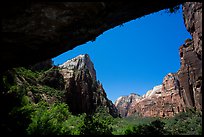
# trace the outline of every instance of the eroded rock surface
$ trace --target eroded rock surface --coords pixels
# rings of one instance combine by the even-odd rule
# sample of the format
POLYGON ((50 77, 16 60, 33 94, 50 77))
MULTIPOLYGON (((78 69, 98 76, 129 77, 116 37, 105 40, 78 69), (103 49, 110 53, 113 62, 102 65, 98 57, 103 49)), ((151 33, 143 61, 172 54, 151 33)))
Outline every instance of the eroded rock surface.
MULTIPOLYGON (((131 102, 129 102, 128 106, 129 106, 127 110, 126 108, 126 116, 134 115, 136 114, 143 117, 171 117, 175 115, 177 113, 183 111, 185 111, 185 106, 183 102, 183 98, 180 91, 178 78, 177 75, 177 74, 170 73, 166 75, 163 80, 162 85, 158 85, 156 86, 151 90, 150 90, 140 98, 131 102)), ((121 103, 121 106, 126 105, 124 102, 120 101, 121 96, 120 98, 116 101, 121 103)), ((116 106, 118 109, 117 105, 116 106)))
POLYGON ((193 108, 198 110, 202 110, 202 2, 187 2, 182 6, 185 26, 192 36, 192 39, 187 39, 183 45, 179 47, 180 61, 180 69, 175 73, 170 73, 165 76, 163 80, 162 85, 154 87, 153 89, 148 91, 145 95, 142 96, 143 98, 137 101, 132 101, 135 103, 130 103, 127 111, 127 116, 131 115, 136 113, 141 116, 156 117, 156 116, 163 117, 169 117, 173 116, 177 113, 182 111, 186 111, 187 108, 193 108))
POLYGON ((90 114, 96 111, 96 109, 100 106, 101 106, 105 107, 112 116, 118 116, 118 113, 116 108, 113 104, 107 97, 105 90, 103 88, 102 84, 98 81, 96 79, 96 74, 93 63, 92 63, 88 54, 84 54, 86 55, 80 55, 72 59, 67 61, 58 67, 62 68, 60 71, 64 78, 65 83, 66 97, 65 96, 66 101, 70 107, 70 110, 75 114, 79 114, 84 112, 90 114))
POLYGON ((197 109, 202 109, 202 3, 200 2, 186 2, 183 6, 183 12, 185 24, 187 29, 190 33, 192 36, 192 40, 188 39, 185 42, 180 48, 180 52, 181 64, 180 68, 178 72, 178 76, 180 83, 181 93, 183 94, 184 100, 185 103, 187 107, 194 107, 197 109))
POLYGON ((126 117, 129 109, 130 105, 142 98, 141 96, 134 93, 133 93, 128 96, 122 96, 118 98, 114 104, 118 110, 118 114, 119 113, 121 117, 126 117))

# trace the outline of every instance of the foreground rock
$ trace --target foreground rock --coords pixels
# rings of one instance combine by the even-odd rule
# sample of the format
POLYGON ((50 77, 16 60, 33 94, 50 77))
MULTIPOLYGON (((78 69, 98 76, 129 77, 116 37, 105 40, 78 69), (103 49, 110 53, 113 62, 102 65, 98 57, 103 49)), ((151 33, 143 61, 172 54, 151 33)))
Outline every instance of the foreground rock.
POLYGON ((140 3, 134 2, 66 2, 50 2, 28 1, 22 2, 16 1, 8 2, 10 1, 5 1, 0 4, 0 58, 1 66, 0 71, 6 70, 10 68, 24 65, 33 64, 48 59, 52 58, 77 46, 85 43, 94 39, 105 31, 129 21, 163 9, 175 6, 184 2, 183 0, 171 1, 166 1, 160 0, 156 2, 147 0, 139 2, 140 3))

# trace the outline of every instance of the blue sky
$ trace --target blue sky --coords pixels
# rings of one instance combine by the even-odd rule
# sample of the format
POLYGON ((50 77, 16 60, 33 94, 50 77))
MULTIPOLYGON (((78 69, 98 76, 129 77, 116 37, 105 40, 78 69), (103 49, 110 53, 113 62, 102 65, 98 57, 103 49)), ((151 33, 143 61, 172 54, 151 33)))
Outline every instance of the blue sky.
POLYGON ((170 72, 177 72, 180 67, 179 48, 184 42, 186 38, 191 38, 184 25, 181 7, 177 13, 169 14, 164 10, 151 14, 145 16, 140 18, 123 24, 123 26, 118 26, 103 33, 102 35, 98 36, 94 42, 88 42, 58 56, 53 59, 55 65, 59 65, 76 56, 87 53, 90 57, 94 65, 97 74, 97 78, 102 84, 106 92, 109 99, 114 103, 117 98, 121 96, 125 96, 131 93, 136 93, 142 95, 155 86, 161 84, 165 75, 166 75, 170 72))

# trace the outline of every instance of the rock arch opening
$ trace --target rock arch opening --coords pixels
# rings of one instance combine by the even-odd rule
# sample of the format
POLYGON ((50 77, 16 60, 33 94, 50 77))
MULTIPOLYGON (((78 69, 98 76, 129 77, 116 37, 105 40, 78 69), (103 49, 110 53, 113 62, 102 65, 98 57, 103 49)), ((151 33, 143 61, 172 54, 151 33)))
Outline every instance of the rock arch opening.
MULTIPOLYGON (((98 2, 94 3, 56 3, 27 2, 26 4, 20 3, 9 3, 1 4, 0 11, 0 36, 1 34, 0 59, 1 64, 0 71, 2 72, 10 68, 20 66, 36 63, 45 59, 51 58, 88 41, 96 39, 95 37, 112 28, 130 20, 141 17, 148 14, 183 3, 184 20, 187 29, 190 33, 192 37, 192 41, 185 43, 180 49, 183 55, 182 61, 178 76, 183 95, 188 105, 192 100, 186 96, 190 95, 189 86, 193 88, 195 103, 196 108, 202 108, 200 100, 202 100, 202 84, 197 84, 202 82, 202 7, 202 3, 198 2, 193 3, 189 2, 184 3, 184 1, 160 1, 159 3, 142 1, 142 3, 132 3, 120 2, 114 3, 110 2, 106 3, 102 3, 98 2), (185 66, 189 66, 191 67, 187 70, 185 66), (81 27, 75 27, 77 25, 81 27)), ((121 59, 125 63, 127 61, 121 59)), ((2 85, 2 79, 0 83, 2 85)))
POLYGON ((181 46, 186 39, 191 37, 187 31, 185 27, 182 15, 182 10, 180 5, 180 10, 176 13, 169 13, 165 10, 152 14, 143 17, 123 24, 123 26, 119 26, 113 29, 107 31, 103 34, 96 38, 96 40, 92 42, 89 42, 63 54, 53 59, 55 63, 55 65, 64 63, 67 60, 75 57, 81 54, 89 54, 94 64, 97 73, 97 77, 101 82, 105 88, 106 91, 109 98, 114 102, 119 96, 126 95, 132 92, 135 92, 141 95, 145 94, 149 90, 155 86, 161 84, 164 76, 170 72, 177 72, 180 66, 179 51, 179 46, 181 46), (115 94, 112 92, 116 92, 115 94))

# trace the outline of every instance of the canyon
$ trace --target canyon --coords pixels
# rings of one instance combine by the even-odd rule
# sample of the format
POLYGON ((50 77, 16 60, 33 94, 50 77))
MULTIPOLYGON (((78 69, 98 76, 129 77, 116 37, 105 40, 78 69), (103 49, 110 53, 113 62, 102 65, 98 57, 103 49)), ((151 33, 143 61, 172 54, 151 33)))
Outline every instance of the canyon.
MULTIPOLYGON (((1 64, 0 71, 1 80, 0 85, 1 92, 4 93, 5 91, 2 78, 5 71, 14 67, 30 65, 56 56, 75 47, 88 41, 93 40, 105 31, 110 29, 123 23, 143 16, 166 8, 171 8, 179 4, 182 4, 184 22, 187 29, 192 36, 192 40, 190 39, 186 40, 184 44, 180 47, 179 51, 181 62, 181 66, 178 72, 168 74, 161 85, 151 91, 141 99, 139 99, 142 105, 139 107, 135 102, 132 94, 129 102, 136 105, 133 107, 128 104, 124 104, 124 107, 131 108, 131 112, 122 112, 124 116, 140 111, 141 115, 154 116, 171 116, 180 111, 185 111, 185 108, 189 108, 202 109, 202 2, 168 1, 150 2, 142 1, 142 3, 132 2, 129 3, 125 2, 108 2, 80 3, 64 2, 60 3, 56 2, 45 3, 41 2, 28 2, 24 3, 10 3, 8 2, 1 4, 0 29, 1 38, 0 57, 1 64), (163 109, 158 110, 155 104, 159 105, 163 109), (175 105, 166 105, 170 102, 175 105), (153 102, 156 100, 160 100, 160 102, 153 102), (163 110, 166 106, 172 106, 167 108, 163 110), (137 105, 138 110, 134 110, 137 105), (145 110, 148 108, 152 108, 149 110, 145 110), (146 106, 145 101, 148 102, 146 106)), ((55 71, 55 75, 64 75, 67 84, 65 86, 67 90, 74 87, 74 90, 78 93, 81 87, 83 94, 80 94, 79 98, 83 98, 89 103, 90 97, 85 97, 89 92, 86 90, 93 87, 86 87, 87 82, 91 82, 91 85, 96 85, 97 89, 100 90, 102 95, 105 96, 105 93, 102 84, 95 82, 95 73, 93 69, 85 69, 89 71, 80 71, 75 74, 72 71, 72 65, 68 65, 66 70, 62 67, 63 71, 59 73, 55 71), (80 81, 79 83, 73 84, 74 80, 80 81), (70 76, 65 76, 65 73, 69 73, 70 76)), ((71 97, 66 101, 69 103, 75 105, 78 98, 74 94, 68 93, 71 97)), ((94 105, 89 108, 90 104, 86 106, 83 102, 79 102, 84 105, 76 112, 83 112, 88 109, 89 110, 96 107, 94 105)), ((102 99, 97 98, 93 99, 91 94, 91 98, 96 102, 102 102, 107 104, 108 101, 103 102, 102 99)), ((63 84, 59 87, 63 89, 63 84)), ((108 104, 113 107, 115 105, 108 104)))
POLYGON ((193 108, 197 110, 202 110, 202 3, 195 3, 187 2, 182 6, 183 12, 183 16, 185 25, 192 37, 192 39, 187 39, 184 44, 180 46, 179 50, 180 60, 180 69, 175 73, 170 73, 165 76, 161 85, 156 86, 151 90, 147 91, 147 93, 139 98, 132 101, 128 101, 131 97, 120 97, 116 100, 115 104, 118 109, 119 113, 123 116, 129 116, 135 114, 145 117, 171 117, 180 112, 186 111, 186 109, 193 108), (126 101, 120 99, 122 98, 126 98, 126 101))
POLYGON ((160 0, 156 2, 144 1, 140 3, 136 2, 88 2, 84 3, 80 2, 34 2, 28 1, 24 2, 6 2, 0 4, 0 60, 1 64, 0 71, 0 106, 1 110, 0 125, 1 133, 11 134, 13 135, 24 134, 27 127, 30 121, 31 108, 41 101, 51 104, 56 102, 65 103, 69 106, 69 111, 75 115, 85 113, 89 115, 93 114, 102 107, 113 117, 126 117, 134 115, 145 117, 171 117, 188 109, 202 110, 202 13, 202 2, 169 1, 160 0), (58 67, 53 65, 50 59, 64 52, 89 41, 93 41, 101 34, 105 31, 129 21, 163 9, 172 8, 182 3, 183 17, 186 28, 191 35, 193 39, 188 39, 179 47, 180 63, 180 69, 174 73, 168 73, 163 79, 161 84, 154 87, 143 96, 133 93, 127 96, 121 97, 114 104, 108 99, 102 84, 97 80, 95 68, 88 54, 78 56, 66 62, 58 67))

